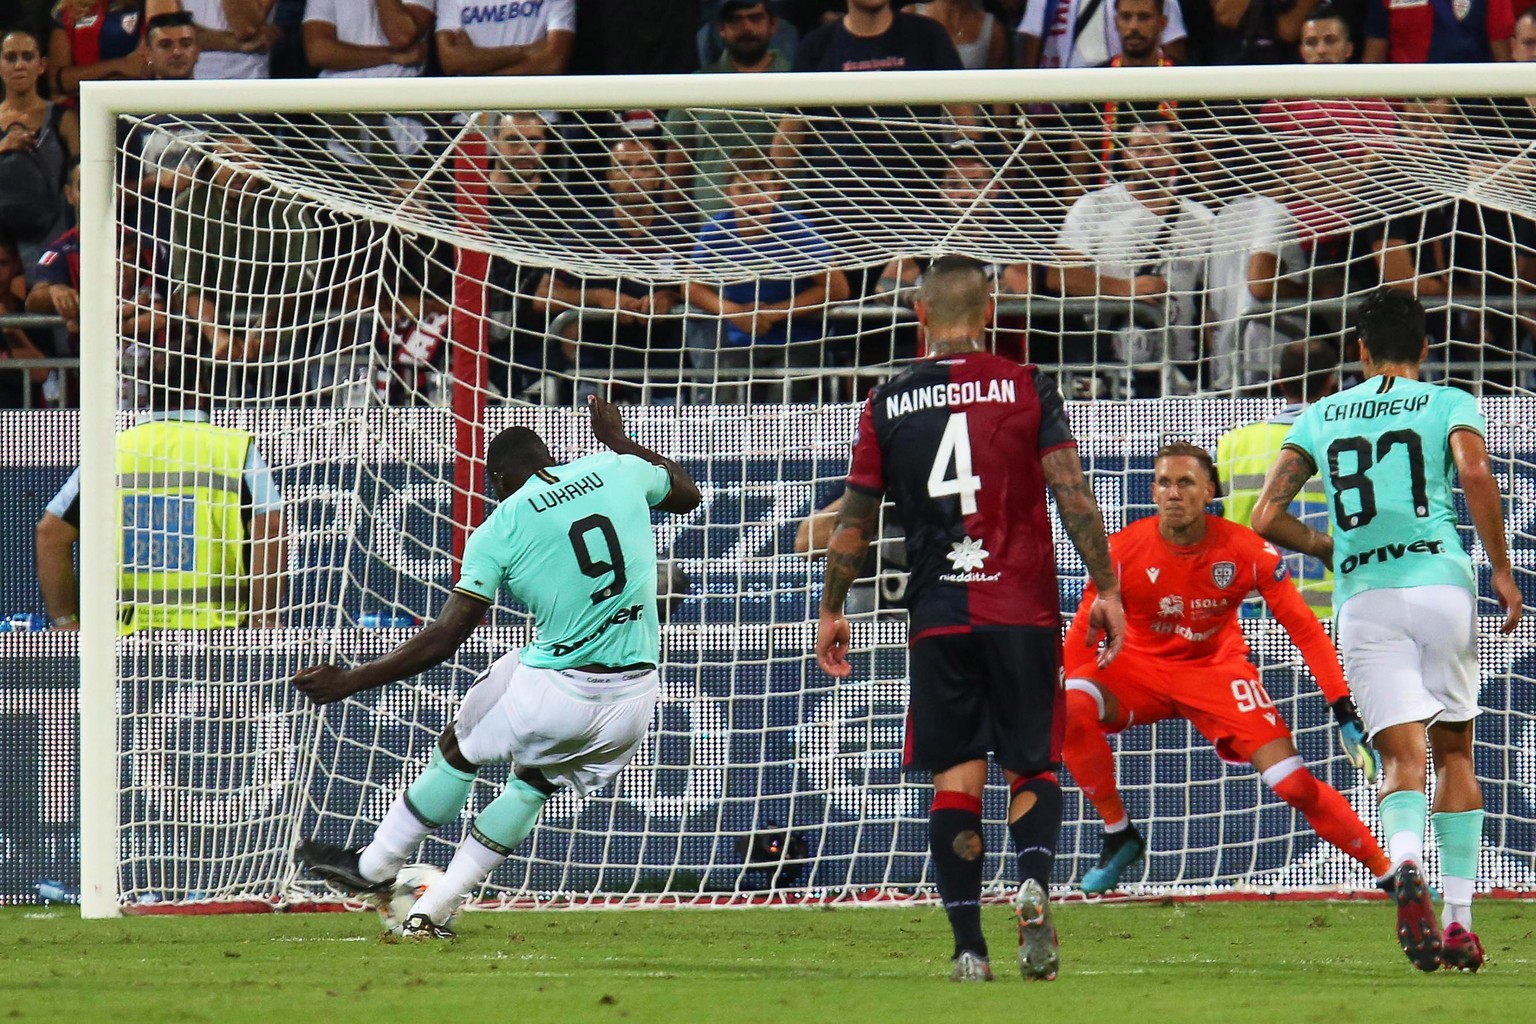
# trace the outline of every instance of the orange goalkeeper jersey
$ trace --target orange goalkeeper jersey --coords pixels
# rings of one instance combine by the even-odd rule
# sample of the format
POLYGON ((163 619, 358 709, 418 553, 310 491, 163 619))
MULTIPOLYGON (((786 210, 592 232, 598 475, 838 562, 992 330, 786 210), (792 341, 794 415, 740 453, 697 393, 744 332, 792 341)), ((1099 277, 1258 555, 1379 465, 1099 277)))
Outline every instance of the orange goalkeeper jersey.
MULTIPOLYGON (((1289 579, 1287 568, 1276 549, 1250 529, 1207 513, 1205 538, 1197 544, 1181 548, 1161 538, 1156 515, 1136 522, 1109 537, 1111 560, 1120 583, 1126 618, 1125 653, 1198 667, 1200 663, 1217 663, 1247 656, 1249 650, 1238 622, 1238 608, 1247 594, 1257 589, 1302 654, 1325 697, 1331 702, 1349 694, 1332 642, 1289 579)), ((1094 651, 1086 646, 1087 610, 1098 592, 1090 581, 1064 643, 1066 673, 1094 658, 1094 651)))

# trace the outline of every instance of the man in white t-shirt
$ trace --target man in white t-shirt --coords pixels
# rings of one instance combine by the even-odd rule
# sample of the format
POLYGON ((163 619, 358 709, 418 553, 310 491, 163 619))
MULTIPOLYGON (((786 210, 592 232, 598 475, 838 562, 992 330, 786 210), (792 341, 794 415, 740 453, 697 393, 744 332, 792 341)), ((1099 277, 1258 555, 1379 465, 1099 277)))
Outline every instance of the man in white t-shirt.
POLYGON ((318 71, 319 77, 416 77, 423 73, 427 50, 426 36, 433 24, 436 0, 307 0, 303 25, 303 37, 307 62, 318 71))
MULTIPOLYGON (((1177 129, 1171 120, 1135 120, 1124 127, 1120 181, 1082 195, 1069 210, 1057 241, 1059 265, 1047 268, 1046 285, 1066 295, 1100 298, 1102 306, 1089 325, 1096 331, 1109 331, 1114 339, 1114 359, 1134 375, 1138 390, 1145 389, 1147 370, 1135 371, 1135 365, 1171 364, 1161 388, 1184 392, 1196 383, 1187 376, 1199 354, 1200 294, 1207 277, 1212 241, 1213 214, 1204 205, 1176 194, 1179 165, 1177 129), (1155 305, 1169 329, 1165 333, 1136 326, 1126 300, 1155 305)), ((1073 353, 1063 352, 1063 358, 1075 362, 1073 353)))
MULTIPOLYGON (((1121 53, 1121 40, 1115 24, 1114 0, 1027 0, 1027 7, 1018 28, 1020 38, 1020 62, 1023 67, 1097 67, 1121 53)), ((1162 53, 1181 64, 1185 58, 1187 33, 1179 0, 1163 0, 1161 11, 1168 21, 1159 38, 1162 53)))
POLYGON ((442 69, 446 75, 541 75, 564 74, 568 63, 575 35, 575 0, 438 0, 436 37, 442 69))
POLYGON ((1217 388, 1269 384, 1277 368, 1280 351, 1292 338, 1283 332, 1283 322, 1272 315, 1248 321, 1239 337, 1238 320, 1258 303, 1305 294, 1305 286, 1293 277, 1306 267, 1295 216, 1273 195, 1249 195, 1232 200, 1216 215, 1213 232, 1215 249, 1211 260, 1209 310, 1214 329, 1210 341, 1210 384, 1217 388))
POLYGON ((276 0, 182 0, 182 8, 192 14, 198 30, 197 37, 201 52, 193 73, 194 79, 261 79, 270 77, 270 50, 281 37, 281 31, 271 22, 276 0))

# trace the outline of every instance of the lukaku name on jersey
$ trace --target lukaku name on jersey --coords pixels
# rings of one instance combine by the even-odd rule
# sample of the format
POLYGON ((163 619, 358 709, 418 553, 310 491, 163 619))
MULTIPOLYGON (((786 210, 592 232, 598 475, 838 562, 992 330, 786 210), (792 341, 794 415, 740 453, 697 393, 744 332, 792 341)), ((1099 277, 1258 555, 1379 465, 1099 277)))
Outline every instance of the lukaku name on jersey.
POLYGON ((547 511, 573 499, 589 493, 606 485, 603 480, 597 473, 591 473, 558 489, 536 493, 530 496, 528 500, 529 506, 537 513, 547 511))

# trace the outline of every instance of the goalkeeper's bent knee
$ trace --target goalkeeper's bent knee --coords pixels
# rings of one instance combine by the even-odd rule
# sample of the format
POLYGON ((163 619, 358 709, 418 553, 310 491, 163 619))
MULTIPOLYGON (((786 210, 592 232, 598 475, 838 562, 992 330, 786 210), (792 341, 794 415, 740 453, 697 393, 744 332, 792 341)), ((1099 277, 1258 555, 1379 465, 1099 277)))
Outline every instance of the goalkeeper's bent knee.
POLYGON ((476 773, 463 771, 451 766, 439 749, 434 749, 427 768, 406 790, 405 800, 412 813, 424 824, 432 828, 438 828, 452 820, 461 812, 467 802, 476 773))

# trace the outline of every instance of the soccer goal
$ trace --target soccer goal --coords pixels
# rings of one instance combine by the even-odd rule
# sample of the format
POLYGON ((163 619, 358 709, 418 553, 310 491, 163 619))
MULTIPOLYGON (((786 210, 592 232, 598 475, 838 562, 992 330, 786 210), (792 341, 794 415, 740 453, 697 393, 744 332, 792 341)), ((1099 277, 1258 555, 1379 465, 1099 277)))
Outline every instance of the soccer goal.
MULTIPOLYGON (((839 496, 854 424, 867 388, 922 353, 910 302, 927 258, 960 251, 994 268, 998 311, 988 344, 1057 375, 1110 530, 1149 513, 1150 456, 1164 438, 1215 446, 1223 432, 1279 412, 1283 384, 1306 385, 1333 366, 1324 348, 1287 362, 1289 342, 1316 338, 1341 350, 1348 374, 1350 309, 1381 283, 1418 291, 1432 312, 1432 374, 1479 393, 1504 491, 1518 575, 1527 583, 1536 553, 1536 395, 1532 395, 1536 114, 1522 67, 1485 65, 547 79, 85 84, 83 94, 85 339, 82 382, 82 885, 84 913, 296 906, 328 898, 297 873, 290 851, 301 835, 357 845, 428 756, 457 699, 497 654, 526 640, 528 620, 505 601, 449 665, 317 713, 286 682, 304 664, 375 658, 442 607, 466 533, 485 515, 484 444, 507 425, 532 426, 560 459, 592 451, 584 395, 613 396, 639 440, 686 463, 706 494, 699 511, 655 528, 664 571, 663 693, 650 739, 614 786, 583 801, 556 796, 536 831, 481 895, 498 905, 925 899, 928 893, 925 787, 899 770, 907 676, 899 537, 886 538, 868 584, 855 589, 854 678, 835 687, 811 657, 821 579, 814 513, 839 496), (113 489, 114 438, 146 405, 208 408, 213 424, 250 431, 275 484, 282 557, 235 601, 244 627, 112 632, 120 613, 118 534, 141 570, 171 572, 197 535, 193 520, 165 511, 127 517, 113 489), (208 372, 165 376, 163 332, 197 338, 208 372)), ((1131 730, 1118 743, 1123 791, 1152 848, 1126 889, 1132 894, 1354 891, 1371 884, 1245 769, 1226 766, 1181 722, 1131 730)), ((1480 884, 1497 891, 1536 889, 1536 672, 1531 625, 1501 639, 1486 599, 1478 763, 1489 806, 1480 884)), ((1342 758, 1325 706, 1278 626, 1260 614, 1244 622, 1268 692, 1292 725, 1304 756, 1374 823, 1374 796, 1342 758)), ((1072 787, 1055 882, 1065 891, 1094 861, 1099 823, 1072 787)), ((986 794, 988 885, 999 892, 1012 874, 1000 778, 986 794)), ((1063 612, 1075 608, 1084 572, 1057 524, 1063 612)), ((418 859, 444 864, 457 832, 429 838, 418 859)), ((466 816, 493 796, 505 775, 482 774, 466 816)))

